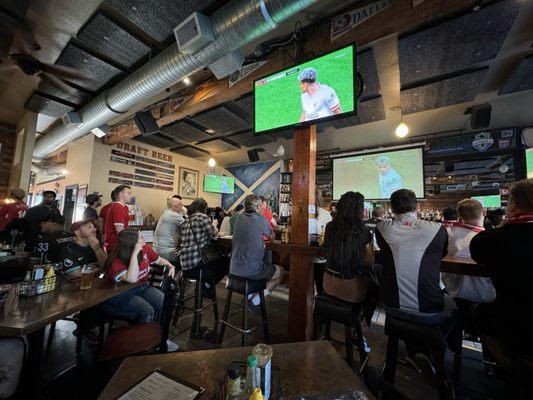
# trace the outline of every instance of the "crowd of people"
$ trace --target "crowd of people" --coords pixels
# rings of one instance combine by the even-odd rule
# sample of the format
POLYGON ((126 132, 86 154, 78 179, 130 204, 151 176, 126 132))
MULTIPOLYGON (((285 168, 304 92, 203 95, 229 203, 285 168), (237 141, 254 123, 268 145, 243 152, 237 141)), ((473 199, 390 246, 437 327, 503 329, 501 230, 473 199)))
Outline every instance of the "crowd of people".
MULTIPOLYGON (((452 351, 463 329, 471 329, 480 336, 494 358, 504 367, 510 368, 515 354, 533 354, 529 338, 533 337, 533 325, 524 315, 533 307, 528 285, 533 276, 530 253, 533 243, 533 179, 518 181, 510 187, 506 216, 499 212, 487 216, 481 203, 473 199, 465 199, 439 213, 439 222, 425 219, 414 192, 404 189, 394 191, 390 197, 391 214, 379 206, 373 209, 371 218, 364 220, 364 195, 348 191, 329 210, 317 207, 316 220, 323 229, 323 255, 315 259, 316 292, 322 292, 348 302, 364 302, 379 288, 379 300, 390 315, 423 324, 443 326, 452 351), (441 261, 446 255, 473 259, 486 268, 490 278, 441 273, 441 261)), ((283 280, 284 270, 274 263, 264 243, 275 240, 276 219, 264 198, 251 194, 230 215, 217 208, 211 216, 205 199, 197 198, 186 208, 178 195, 170 198, 155 228, 153 246, 146 245, 141 231, 128 227, 130 219, 127 203, 132 199, 130 186, 120 185, 111 194, 111 202, 102 207, 101 195, 89 194, 83 218, 64 230, 65 219, 54 206, 55 192, 45 192, 41 204, 28 209, 23 200, 26 194, 19 188, 11 192, 14 201, 0 209, 0 229, 6 231, 16 224, 26 226, 26 249, 44 254, 47 261, 63 263, 64 272, 73 277, 79 276, 82 264, 97 264, 109 280, 116 282, 146 282, 151 263, 165 267, 173 278, 178 270, 186 277, 197 280, 200 272, 204 274, 203 296, 214 297, 212 285, 218 283, 228 274, 267 282, 265 294, 269 294, 283 280), (213 253, 210 248, 220 235, 233 235, 230 257, 213 253)), ((163 304, 163 293, 144 283, 117 296, 102 305, 105 312, 145 323, 159 320, 163 304)), ((409 360, 418 365, 431 365, 431 359, 413 343, 407 346, 409 360)), ((258 308, 259 300, 257 296, 248 298, 252 311, 258 308)))

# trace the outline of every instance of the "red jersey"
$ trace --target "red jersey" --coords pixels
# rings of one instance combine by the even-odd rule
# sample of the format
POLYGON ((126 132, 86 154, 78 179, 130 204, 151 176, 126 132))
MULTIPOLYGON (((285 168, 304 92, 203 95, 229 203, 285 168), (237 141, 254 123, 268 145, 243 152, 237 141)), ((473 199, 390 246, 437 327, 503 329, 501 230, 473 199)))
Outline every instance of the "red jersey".
MULTIPOLYGON (((139 267, 138 280, 142 282, 147 280, 149 271, 150 264, 158 260, 159 256, 149 245, 143 246, 141 260, 139 263, 139 267)), ((117 282, 121 281, 123 277, 126 273, 129 266, 123 264, 119 258, 117 258, 112 261, 109 271, 109 275, 108 278, 113 281, 117 282)))
POLYGON ((113 203, 114 202, 111 202, 102 207, 100 213, 99 212, 99 217, 102 218, 103 222, 103 226, 105 226, 105 220, 107 213, 108 210, 113 203))
POLYGON ((28 209, 28 207, 24 201, 19 200, 14 203, 5 205, 0 208, 0 231, 5 229, 6 226, 11 222, 16 219, 24 218, 25 214, 28 209))
POLYGON ((114 224, 124 224, 124 229, 128 227, 129 217, 129 210, 127 206, 119 202, 113 202, 108 209, 105 216, 105 247, 108 253, 112 251, 118 239, 118 235, 115 228, 114 224))

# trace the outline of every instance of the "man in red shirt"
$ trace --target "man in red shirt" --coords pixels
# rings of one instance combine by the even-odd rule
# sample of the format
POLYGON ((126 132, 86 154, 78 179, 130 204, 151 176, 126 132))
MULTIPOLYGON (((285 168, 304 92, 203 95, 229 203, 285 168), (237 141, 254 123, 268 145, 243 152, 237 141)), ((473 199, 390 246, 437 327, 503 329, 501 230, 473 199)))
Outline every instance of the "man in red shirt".
POLYGON ((108 254, 113 250, 117 241, 118 235, 121 231, 128 227, 129 217, 129 210, 127 204, 131 199, 132 195, 130 186, 125 185, 121 185, 114 189, 114 193, 117 199, 108 208, 104 217, 105 223, 105 247, 108 254))
POLYGON ((24 200, 26 193, 23 189, 17 188, 11 189, 11 197, 14 201, 13 203, 7 204, 0 208, 0 231, 3 231, 7 225, 11 222, 16 219, 24 218, 28 207, 24 200))

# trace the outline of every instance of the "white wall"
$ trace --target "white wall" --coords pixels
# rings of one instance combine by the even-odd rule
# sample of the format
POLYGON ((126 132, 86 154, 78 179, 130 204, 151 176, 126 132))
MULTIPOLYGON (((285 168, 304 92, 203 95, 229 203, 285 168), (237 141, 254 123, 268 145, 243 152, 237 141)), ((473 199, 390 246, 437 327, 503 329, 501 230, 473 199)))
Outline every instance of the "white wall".
MULTIPOLYGON (((136 198, 136 203, 141 207, 141 211, 145 215, 151 212, 157 219, 166 205, 167 200, 173 195, 178 193, 179 175, 179 170, 180 166, 199 171, 198 192, 198 196, 204 198, 210 207, 216 207, 221 205, 221 194, 207 193, 203 191, 203 185, 204 175, 210 171, 206 161, 200 161, 173 153, 156 147, 133 141, 128 141, 124 143, 148 150, 148 154, 140 153, 143 157, 150 158, 153 151, 160 153, 166 156, 167 160, 161 160, 169 163, 174 164, 174 192, 138 187, 132 187, 133 194, 136 198)), ((132 152, 116 146, 111 146, 105 145, 97 139, 94 143, 91 172, 92 170, 88 193, 97 192, 104 195, 103 200, 104 204, 109 201, 109 194, 118 184, 108 182, 109 174, 109 170, 119 171, 129 173, 134 173, 135 166, 126 165, 110 161, 111 150, 114 149, 127 153, 132 153, 132 152)), ((193 199, 184 199, 183 202, 186 206, 191 203, 193 199)), ((216 173, 221 173, 221 169, 217 168, 216 173)))

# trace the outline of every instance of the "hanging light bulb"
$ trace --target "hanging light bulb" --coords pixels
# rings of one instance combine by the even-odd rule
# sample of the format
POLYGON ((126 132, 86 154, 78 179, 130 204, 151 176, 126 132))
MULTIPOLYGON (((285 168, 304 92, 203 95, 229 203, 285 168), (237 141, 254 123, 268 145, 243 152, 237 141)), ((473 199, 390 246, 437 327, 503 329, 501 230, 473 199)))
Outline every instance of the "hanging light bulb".
POLYGON ((216 162, 214 158, 211 157, 208 161, 208 163, 209 167, 214 168, 216 166, 216 162))
POLYGON ((404 122, 400 122, 396 128, 395 132, 398 137, 403 138, 407 136, 409 132, 409 128, 408 127, 404 122))

